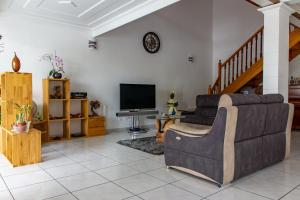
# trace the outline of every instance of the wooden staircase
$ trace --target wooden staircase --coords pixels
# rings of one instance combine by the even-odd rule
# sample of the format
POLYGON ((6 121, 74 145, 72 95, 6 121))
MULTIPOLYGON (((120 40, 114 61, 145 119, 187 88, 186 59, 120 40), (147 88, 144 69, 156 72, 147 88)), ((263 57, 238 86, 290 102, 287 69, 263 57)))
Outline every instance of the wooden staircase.
MULTIPOLYGON (((238 49, 224 62, 220 60, 218 66, 218 75, 217 79, 214 84, 209 86, 208 91, 209 94, 215 94, 234 93, 239 91, 243 87, 248 85, 253 87, 257 87, 262 81, 263 73, 263 44, 264 36, 263 31, 264 31, 263 27, 257 31, 238 49)), ((300 54, 300 28, 293 24, 290 24, 290 37, 289 41, 290 53, 289 57, 290 61, 296 57, 300 54)))

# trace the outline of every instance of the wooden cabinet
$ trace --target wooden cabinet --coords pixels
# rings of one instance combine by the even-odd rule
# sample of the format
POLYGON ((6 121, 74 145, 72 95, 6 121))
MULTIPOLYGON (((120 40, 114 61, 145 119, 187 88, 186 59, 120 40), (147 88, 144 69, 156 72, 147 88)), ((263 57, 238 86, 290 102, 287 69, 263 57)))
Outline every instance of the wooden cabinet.
POLYGON ((33 164, 41 162, 41 133, 40 131, 36 129, 32 129, 27 133, 14 133, 10 131, 3 128, 2 129, 2 135, 1 140, 2 138, 1 144, 3 153, 10 162, 11 163, 13 167, 26 165, 31 164, 33 164))
POLYGON ((105 135, 105 118, 102 116, 97 116, 95 117, 89 117, 88 122, 88 136, 105 135))
POLYGON ((28 133, 15 133, 11 131, 12 126, 16 121, 16 117, 17 111, 15 108, 15 104, 25 105, 27 104, 32 105, 32 74, 28 73, 19 73, 8 72, 1 74, 1 120, 0 143, 0 150, 6 157, 10 161, 13 166, 20 166, 24 165, 37 163, 41 161, 41 132, 35 129, 31 129, 28 133))
POLYGON ((289 103, 290 103, 294 104, 295 108, 294 113, 293 123, 292 128, 295 129, 300 129, 300 85, 292 85, 294 86, 289 86, 289 103))
POLYGON ((16 119, 17 110, 15 108, 15 104, 25 105, 26 104, 32 105, 32 74, 28 73, 21 73, 7 72, 2 74, 1 75, 1 126, 9 130, 10 130, 13 124, 15 123, 16 119))

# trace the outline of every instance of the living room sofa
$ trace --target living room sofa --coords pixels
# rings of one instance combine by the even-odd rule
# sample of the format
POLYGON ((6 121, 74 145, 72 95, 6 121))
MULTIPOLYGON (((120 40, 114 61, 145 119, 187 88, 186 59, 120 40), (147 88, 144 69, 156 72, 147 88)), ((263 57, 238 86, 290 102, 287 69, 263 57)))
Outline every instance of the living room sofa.
POLYGON ((195 110, 191 112, 184 111, 180 114, 186 117, 181 119, 181 122, 186 123, 198 124, 205 125, 212 125, 216 116, 218 109, 218 105, 220 97, 220 95, 198 95, 196 98, 196 108, 195 110))
POLYGON ((279 162, 288 157, 290 153, 291 127, 294 109, 292 104, 283 103, 284 99, 280 94, 273 94, 260 96, 256 95, 229 94, 231 95, 222 95, 220 100, 216 118, 212 126, 192 125, 184 123, 172 125, 165 135, 165 162, 168 167, 177 169, 211 181, 219 185, 226 184, 252 173, 279 162))

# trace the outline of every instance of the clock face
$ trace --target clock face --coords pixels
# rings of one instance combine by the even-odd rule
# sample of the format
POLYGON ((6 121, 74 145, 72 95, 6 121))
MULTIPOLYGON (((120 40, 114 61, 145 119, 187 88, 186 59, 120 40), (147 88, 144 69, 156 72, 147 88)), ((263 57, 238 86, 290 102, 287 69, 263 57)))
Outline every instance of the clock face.
POLYGON ((143 39, 143 44, 146 51, 150 53, 157 53, 159 51, 160 47, 160 40, 157 34, 153 32, 148 32, 150 33, 146 33, 143 39))

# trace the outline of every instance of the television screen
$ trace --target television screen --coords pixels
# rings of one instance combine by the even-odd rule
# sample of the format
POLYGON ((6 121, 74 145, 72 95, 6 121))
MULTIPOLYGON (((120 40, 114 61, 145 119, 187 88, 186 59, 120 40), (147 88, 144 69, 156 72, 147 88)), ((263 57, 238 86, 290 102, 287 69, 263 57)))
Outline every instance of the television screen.
POLYGON ((129 84, 120 84, 120 109, 123 110, 145 109, 152 109, 156 108, 156 92, 155 85, 129 84))

